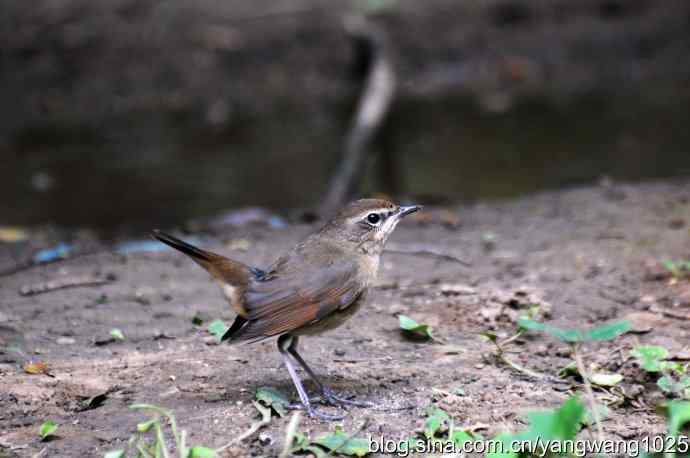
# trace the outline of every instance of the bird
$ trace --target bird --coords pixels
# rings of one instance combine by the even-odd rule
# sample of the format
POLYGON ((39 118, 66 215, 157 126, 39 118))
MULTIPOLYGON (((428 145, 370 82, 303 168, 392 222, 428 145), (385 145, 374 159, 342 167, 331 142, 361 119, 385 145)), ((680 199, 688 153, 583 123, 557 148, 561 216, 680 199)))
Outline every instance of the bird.
POLYGON ((252 343, 275 337, 279 353, 297 391, 300 401, 298 407, 306 410, 309 416, 329 420, 338 420, 344 418, 315 409, 297 372, 295 362, 304 369, 320 391, 320 399, 331 405, 338 406, 351 405, 365 407, 373 405, 343 398, 324 385, 298 352, 299 337, 315 335, 337 328, 354 315, 365 302, 368 291, 376 280, 381 254, 389 237, 402 218, 421 209, 419 205, 400 206, 383 199, 360 199, 348 204, 318 230, 305 238, 266 269, 260 269, 194 246, 157 229, 152 231, 153 237, 188 256, 210 274, 220 286, 223 295, 236 313, 235 320, 223 335, 221 341, 231 343, 252 343))

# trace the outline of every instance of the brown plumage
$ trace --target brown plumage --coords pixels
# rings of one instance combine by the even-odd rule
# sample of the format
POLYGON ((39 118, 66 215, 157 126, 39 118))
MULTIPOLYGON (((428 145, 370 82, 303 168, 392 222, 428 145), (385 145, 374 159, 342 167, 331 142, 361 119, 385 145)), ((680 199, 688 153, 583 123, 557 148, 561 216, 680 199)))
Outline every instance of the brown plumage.
MULTIPOLYGON (((356 312, 363 302, 368 288, 376 278, 380 254, 388 237, 402 216, 418 210, 418 206, 400 207, 384 200, 362 199, 348 205, 321 229, 305 239, 265 270, 257 269, 208 251, 197 248, 160 231, 153 231, 154 237, 189 256, 212 275, 220 285, 224 294, 237 314, 235 321, 222 338, 232 343, 246 341, 252 342, 279 335, 278 345, 305 407, 311 415, 333 418, 313 410, 290 361, 290 355, 315 379, 315 376, 297 353, 297 336, 318 333, 337 327, 356 312)), ((346 401, 334 395, 317 381, 325 398, 333 403, 346 401)))

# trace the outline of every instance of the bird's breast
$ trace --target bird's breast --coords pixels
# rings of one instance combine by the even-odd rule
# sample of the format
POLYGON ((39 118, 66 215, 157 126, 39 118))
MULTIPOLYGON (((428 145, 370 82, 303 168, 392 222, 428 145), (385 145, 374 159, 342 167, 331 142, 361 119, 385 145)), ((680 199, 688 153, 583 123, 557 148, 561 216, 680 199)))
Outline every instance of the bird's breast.
POLYGON ((378 273, 380 256, 367 255, 363 257, 360 265, 361 273, 361 277, 365 281, 363 282, 367 287, 372 285, 375 281, 378 273))

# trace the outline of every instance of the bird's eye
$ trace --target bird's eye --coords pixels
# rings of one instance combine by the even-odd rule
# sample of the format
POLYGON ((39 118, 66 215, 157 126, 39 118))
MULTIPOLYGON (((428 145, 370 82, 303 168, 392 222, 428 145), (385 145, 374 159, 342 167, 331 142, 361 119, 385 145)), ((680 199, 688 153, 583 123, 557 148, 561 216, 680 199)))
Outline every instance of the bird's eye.
POLYGON ((370 224, 375 225, 379 223, 381 218, 380 219, 380 215, 376 213, 371 213, 367 216, 367 220, 370 224))

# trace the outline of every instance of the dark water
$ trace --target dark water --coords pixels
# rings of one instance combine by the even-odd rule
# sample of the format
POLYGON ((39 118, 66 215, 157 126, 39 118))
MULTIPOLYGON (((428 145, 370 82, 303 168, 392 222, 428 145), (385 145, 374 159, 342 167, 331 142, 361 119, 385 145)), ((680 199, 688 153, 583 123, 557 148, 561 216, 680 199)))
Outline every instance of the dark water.
MULTIPOLYGON (((0 161, 1 223, 27 225, 50 223, 108 228, 173 224, 242 205, 261 205, 280 209, 317 204, 336 161, 350 106, 324 106, 319 112, 305 112, 287 107, 269 117, 237 118, 227 126, 211 128, 197 121, 193 113, 145 113, 125 119, 102 120, 98 123, 73 125, 66 121, 26 126, 11 137, 0 161)), ((488 113, 464 96, 430 100, 408 99, 399 101, 375 149, 381 153, 364 178, 364 191, 459 201, 514 196, 535 191, 596 181, 605 175, 623 181, 690 175, 690 96, 679 96, 677 91, 658 91, 654 94, 592 95, 558 103, 523 98, 505 113, 488 113)))

